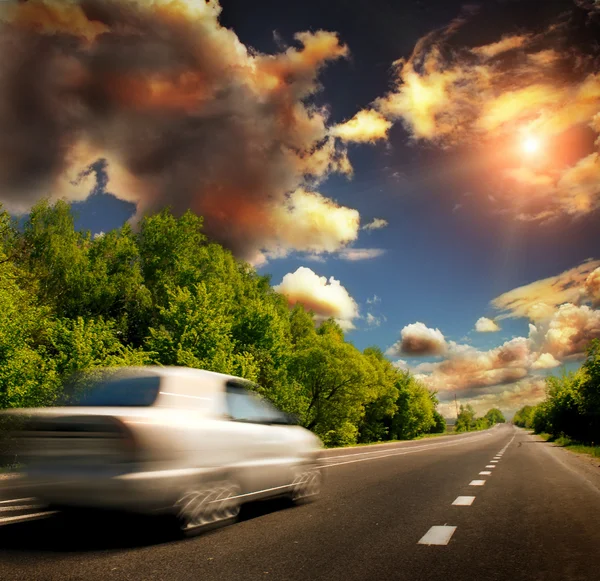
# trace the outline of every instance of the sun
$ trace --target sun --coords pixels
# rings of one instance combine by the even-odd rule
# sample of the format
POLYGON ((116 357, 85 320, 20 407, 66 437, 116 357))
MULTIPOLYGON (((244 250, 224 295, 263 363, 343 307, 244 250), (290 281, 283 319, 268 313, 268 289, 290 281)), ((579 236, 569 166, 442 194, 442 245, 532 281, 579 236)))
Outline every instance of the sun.
POLYGON ((528 136, 523 139, 522 144, 522 148, 525 153, 531 155, 536 153, 540 150, 541 144, 540 140, 533 136, 528 136))

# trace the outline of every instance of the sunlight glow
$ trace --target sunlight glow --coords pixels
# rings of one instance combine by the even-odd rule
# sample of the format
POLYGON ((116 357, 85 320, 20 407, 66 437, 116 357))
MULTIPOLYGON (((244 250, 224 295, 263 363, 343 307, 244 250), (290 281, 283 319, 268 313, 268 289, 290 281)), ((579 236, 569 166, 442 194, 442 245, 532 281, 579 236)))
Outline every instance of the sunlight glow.
POLYGON ((527 136, 522 142, 522 148, 525 153, 530 154, 534 154, 538 152, 540 148, 541 144, 539 139, 533 136, 527 136))

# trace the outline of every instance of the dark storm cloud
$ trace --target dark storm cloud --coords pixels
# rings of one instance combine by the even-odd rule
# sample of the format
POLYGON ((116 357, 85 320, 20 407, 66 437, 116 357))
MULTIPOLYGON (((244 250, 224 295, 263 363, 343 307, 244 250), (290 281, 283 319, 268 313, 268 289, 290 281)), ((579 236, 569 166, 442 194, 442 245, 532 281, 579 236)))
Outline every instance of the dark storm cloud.
POLYGON ((200 0, 187 2, 90 0, 76 1, 32 0, 0 8, 0 51, 11 56, 0 63, 0 197, 11 208, 23 211, 42 196, 84 199, 93 185, 94 172, 81 173, 99 158, 107 159, 108 189, 119 198, 136 203, 138 214, 170 205, 177 214, 189 208, 205 216, 206 232, 247 259, 260 260, 260 250, 284 254, 291 248, 313 252, 335 251, 356 238, 360 222, 357 211, 341 207, 311 190, 331 171, 352 172, 344 147, 328 134, 326 111, 311 106, 308 99, 318 90, 317 75, 323 65, 348 53, 335 34, 321 31, 297 34, 298 46, 273 56, 251 53, 231 31, 218 25, 219 3, 200 0))

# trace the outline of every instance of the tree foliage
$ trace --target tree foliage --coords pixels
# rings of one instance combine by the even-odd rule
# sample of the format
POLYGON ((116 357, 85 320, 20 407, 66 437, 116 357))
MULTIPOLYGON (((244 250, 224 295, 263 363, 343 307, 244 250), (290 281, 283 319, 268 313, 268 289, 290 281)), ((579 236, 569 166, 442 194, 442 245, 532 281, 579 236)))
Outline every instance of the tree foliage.
POLYGON ((62 397, 65 381, 76 373, 102 367, 152 364, 190 366, 241 376, 256 382, 260 391, 282 409, 295 414, 329 446, 415 437, 424 433, 445 431, 445 421, 436 410, 437 398, 407 372, 397 370, 375 346, 361 351, 348 342, 337 322, 328 319, 317 328, 312 313, 298 305, 290 310, 284 297, 273 291, 268 277, 258 275, 250 265, 236 260, 230 252, 205 237, 201 218, 189 212, 177 218, 168 209, 142 219, 135 231, 129 224, 99 237, 77 230, 70 206, 64 202, 36 204, 20 229, 5 212, 0 212, 0 408, 52 405, 62 397))
POLYGON ((461 404, 455 428, 456 432, 463 432, 487 429, 499 423, 503 423, 506 421, 504 416, 498 408, 493 408, 487 411, 483 417, 477 418, 474 408, 469 403, 465 406, 461 404))
POLYGON ((564 373, 559 377, 550 376, 546 380, 546 399, 535 407, 527 406, 517 411, 513 419, 514 424, 527 428, 532 428, 538 433, 547 433, 556 438, 564 436, 585 443, 600 443, 600 341, 594 339, 589 346, 586 359, 581 368, 574 372, 564 373))

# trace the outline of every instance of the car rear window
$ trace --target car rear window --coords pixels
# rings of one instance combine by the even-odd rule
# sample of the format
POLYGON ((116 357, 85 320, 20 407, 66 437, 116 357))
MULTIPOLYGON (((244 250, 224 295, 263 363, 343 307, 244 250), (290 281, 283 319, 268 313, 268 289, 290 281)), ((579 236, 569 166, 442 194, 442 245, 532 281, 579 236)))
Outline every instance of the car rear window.
POLYGON ((93 385, 82 394, 70 401, 69 405, 82 406, 109 407, 143 407, 152 406, 157 398, 160 386, 160 376, 144 376, 138 377, 116 379, 100 382, 93 385))

